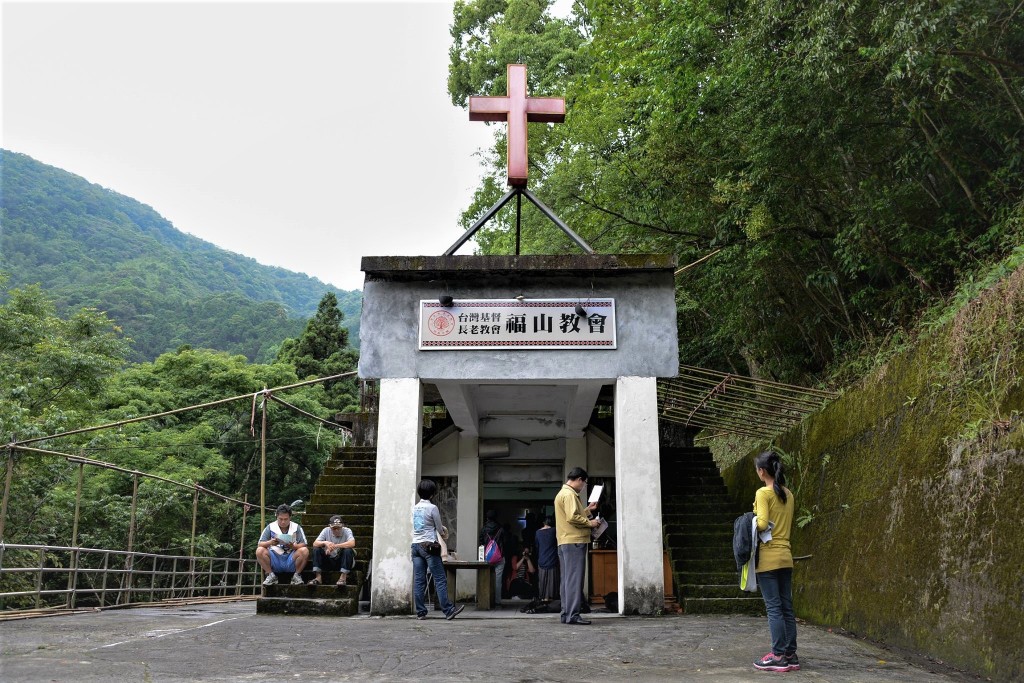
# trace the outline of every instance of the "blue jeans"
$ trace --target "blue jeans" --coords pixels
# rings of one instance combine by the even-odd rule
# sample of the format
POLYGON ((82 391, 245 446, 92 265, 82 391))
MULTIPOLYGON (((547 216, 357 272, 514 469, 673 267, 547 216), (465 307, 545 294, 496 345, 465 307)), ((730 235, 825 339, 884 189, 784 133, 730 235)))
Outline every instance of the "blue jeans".
POLYGON ((757 573, 757 582, 766 606, 772 645, 772 652, 776 655, 793 655, 797 648, 797 638, 796 623, 792 600, 792 567, 757 573))
POLYGON ((454 605, 449 599, 448 595, 446 574, 441 557, 428 554, 425 549, 419 543, 412 543, 411 550, 414 573, 414 605, 417 616, 427 615, 427 610, 425 606, 425 597, 427 584, 426 575, 428 566, 432 577, 440 604, 446 616, 454 609, 454 605))

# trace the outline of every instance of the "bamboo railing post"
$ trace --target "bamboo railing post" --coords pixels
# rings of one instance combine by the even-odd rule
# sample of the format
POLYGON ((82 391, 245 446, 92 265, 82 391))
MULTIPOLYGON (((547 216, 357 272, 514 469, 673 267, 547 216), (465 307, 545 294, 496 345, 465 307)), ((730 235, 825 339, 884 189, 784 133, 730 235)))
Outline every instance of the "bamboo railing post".
POLYGON ((79 553, 78 550, 78 530, 80 517, 81 499, 84 475, 84 462, 79 462, 73 523, 71 546, 71 560, 69 570, 67 589, 66 604, 68 608, 73 609, 75 605, 75 590, 77 586, 77 570, 79 553))
POLYGON ((195 540, 197 521, 199 490, 199 486, 195 485, 193 496, 192 522, 191 533, 189 557, 189 597, 194 597, 195 575, 195 540))
POLYGON ((265 523, 266 502, 265 498, 266 480, 266 437, 267 415, 267 400, 266 387, 264 387, 264 395, 262 407, 261 432, 261 478, 260 489, 261 493, 260 508, 260 529, 265 528, 266 522, 265 523))
POLYGON ((100 596, 100 608, 105 607, 105 598, 107 589, 107 585, 110 553, 105 551, 103 555, 104 557, 102 571, 102 584, 100 596))
POLYGON ((4 532, 13 473, 14 459, 14 451, 9 445, 6 450, 7 452, 7 460, 5 480, 2 502, 0 505, 0 541, 4 540, 4 532))
POLYGON ((119 592, 114 604, 120 604, 123 595, 125 598, 125 602, 130 603, 134 576, 134 542, 136 527, 136 522, 137 504, 139 484, 139 472, 132 472, 133 478, 133 488, 127 544, 127 554, 125 560, 125 568, 126 572, 120 584, 123 588, 127 587, 127 592, 119 592))
POLYGON ((45 547, 39 549, 39 566, 36 581, 36 586, 35 605, 36 609, 41 609, 41 603, 43 576, 45 565, 45 547))
POLYGON ((244 557, 244 540, 247 512, 249 508, 247 501, 247 494, 245 494, 244 499, 242 520, 240 538, 239 562, 238 567, 238 575, 236 583, 237 587, 236 594, 241 594, 241 588, 243 579, 244 557))

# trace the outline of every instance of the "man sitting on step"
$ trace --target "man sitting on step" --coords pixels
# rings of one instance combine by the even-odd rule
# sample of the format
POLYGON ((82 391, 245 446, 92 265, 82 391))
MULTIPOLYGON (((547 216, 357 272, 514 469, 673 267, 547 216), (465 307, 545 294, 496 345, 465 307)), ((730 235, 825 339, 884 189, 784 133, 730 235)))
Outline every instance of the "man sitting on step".
POLYGON ((307 540, 301 527, 296 523, 291 522, 291 507, 283 503, 276 509, 276 520, 267 525, 259 540, 256 555, 257 560, 267 575, 262 585, 267 586, 278 584, 277 572, 293 572, 291 584, 302 585, 303 581, 300 575, 308 560, 309 554, 307 540))
POLYGON ((340 576, 335 586, 340 588, 346 586, 348 575, 354 566, 355 558, 354 548, 356 543, 352 531, 344 523, 340 515, 333 515, 329 521, 329 526, 324 528, 313 543, 314 550, 313 569, 316 575, 314 579, 310 581, 310 585, 318 585, 322 583, 322 571, 340 571, 340 576))

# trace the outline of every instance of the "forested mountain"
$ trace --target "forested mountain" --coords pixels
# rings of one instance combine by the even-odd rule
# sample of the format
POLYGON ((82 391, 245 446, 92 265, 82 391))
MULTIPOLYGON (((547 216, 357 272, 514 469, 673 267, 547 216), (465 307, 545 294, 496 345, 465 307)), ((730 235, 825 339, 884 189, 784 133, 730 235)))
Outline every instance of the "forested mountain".
POLYGON ((3 186, 0 201, 0 271, 9 275, 9 288, 38 282, 64 312, 86 306, 105 311, 133 341, 131 360, 151 360, 182 345, 222 350, 260 362, 273 359, 282 340, 298 337, 326 291, 335 293, 353 344, 358 343, 358 319, 362 293, 341 290, 306 275, 262 264, 179 231, 152 208, 65 171, 41 163, 23 154, 0 150, 3 186))

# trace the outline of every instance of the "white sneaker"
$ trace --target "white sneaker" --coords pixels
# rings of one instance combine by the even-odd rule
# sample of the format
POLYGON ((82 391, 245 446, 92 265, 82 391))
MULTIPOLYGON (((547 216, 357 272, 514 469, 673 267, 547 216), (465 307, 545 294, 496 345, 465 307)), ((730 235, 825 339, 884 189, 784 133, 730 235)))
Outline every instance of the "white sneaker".
POLYGON ((304 582, 301 577, 298 573, 294 573, 290 583, 293 585, 304 585, 304 582))
POLYGON ((278 578, 275 573, 271 572, 267 576, 263 582, 263 585, 266 586, 274 585, 278 583, 278 578))

